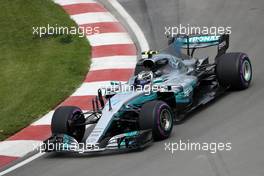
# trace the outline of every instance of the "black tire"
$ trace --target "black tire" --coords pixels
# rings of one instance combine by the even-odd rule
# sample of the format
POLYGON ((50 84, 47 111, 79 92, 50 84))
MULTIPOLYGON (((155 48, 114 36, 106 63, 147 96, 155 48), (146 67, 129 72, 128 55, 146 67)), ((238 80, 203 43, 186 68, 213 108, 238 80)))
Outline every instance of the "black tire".
POLYGON ((238 90, 242 90, 248 88, 250 84, 252 77, 252 68, 251 63, 247 54, 243 53, 226 53, 217 58, 216 59, 216 74, 220 84, 223 86, 231 86, 232 89, 238 90))
POLYGON ((85 125, 81 126, 75 126, 75 124, 85 123, 85 119, 83 115, 81 115, 82 113, 81 109, 77 107, 73 106, 62 106, 58 108, 54 112, 51 123, 51 128, 52 134, 66 134, 73 137, 79 142, 81 141, 84 135, 85 131, 85 125))
POLYGON ((152 129, 153 139, 156 140, 161 140, 165 139, 169 137, 173 128, 173 114, 170 107, 164 102, 162 101, 152 101, 143 105, 140 113, 139 122, 140 129, 143 130, 152 129), (161 118, 167 118, 168 121, 166 122, 161 118), (167 117, 164 117, 164 116, 166 112, 167 117), (162 124, 161 120, 162 121, 164 122, 162 124))

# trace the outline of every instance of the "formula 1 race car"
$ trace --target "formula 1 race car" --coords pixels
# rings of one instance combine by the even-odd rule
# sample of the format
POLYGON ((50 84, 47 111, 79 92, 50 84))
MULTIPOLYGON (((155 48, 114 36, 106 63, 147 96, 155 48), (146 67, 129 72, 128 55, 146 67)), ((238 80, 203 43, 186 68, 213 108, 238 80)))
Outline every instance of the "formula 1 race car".
POLYGON ((121 82, 113 81, 109 87, 99 89, 98 94, 92 102, 93 111, 83 112, 80 108, 71 106, 64 106, 57 108, 53 116, 51 126, 52 136, 44 142, 45 152, 55 151, 84 152, 103 151, 109 149, 135 149, 142 148, 154 140, 162 140, 168 138, 172 131, 174 122, 181 122, 188 113, 199 107, 208 103, 228 90, 243 90, 249 87, 252 77, 252 70, 251 63, 247 54, 243 53, 225 53, 229 46, 229 35, 224 34, 220 36, 190 35, 178 35, 169 39, 169 44, 168 48, 160 52, 154 51, 143 52, 142 58, 137 62, 134 75, 124 85, 121 82), (207 57, 198 58, 193 56, 196 49, 211 46, 217 46, 217 54, 213 62, 207 57), (182 51, 186 49, 186 54, 182 51))

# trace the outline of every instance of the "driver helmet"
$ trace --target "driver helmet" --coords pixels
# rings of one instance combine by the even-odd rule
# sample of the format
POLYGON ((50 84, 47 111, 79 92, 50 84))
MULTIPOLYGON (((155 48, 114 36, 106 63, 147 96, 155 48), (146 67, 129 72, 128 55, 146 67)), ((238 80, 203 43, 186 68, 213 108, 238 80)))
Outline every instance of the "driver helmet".
POLYGON ((141 53, 142 59, 145 59, 152 58, 152 56, 159 53, 158 51, 150 50, 149 51, 145 51, 141 53))
POLYGON ((150 84, 153 78, 153 74, 152 71, 141 71, 137 76, 136 81, 137 85, 140 85, 144 87, 145 85, 150 84))

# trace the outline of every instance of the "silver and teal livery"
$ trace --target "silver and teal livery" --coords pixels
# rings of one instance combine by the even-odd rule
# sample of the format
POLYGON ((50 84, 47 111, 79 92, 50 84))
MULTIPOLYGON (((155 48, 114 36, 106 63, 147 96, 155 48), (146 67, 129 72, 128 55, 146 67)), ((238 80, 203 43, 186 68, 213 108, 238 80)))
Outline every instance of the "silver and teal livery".
POLYGON ((229 43, 229 35, 215 36, 182 36, 180 35, 169 39, 169 47, 162 51, 151 51, 143 52, 142 58, 137 62, 134 75, 125 83, 113 80, 107 87, 103 87, 98 90, 98 94, 92 102, 92 110, 84 113, 77 107, 59 107, 54 113, 51 126, 52 132, 52 136, 44 142, 45 151, 89 152, 102 151, 109 149, 137 149, 146 146, 153 140, 160 140, 168 138, 172 131, 173 126, 173 122, 182 122, 186 114, 216 98, 230 88, 245 89, 249 86, 252 76, 252 70, 250 61, 247 55, 243 53, 226 53, 229 43), (208 47, 210 46, 217 46, 218 52, 214 60, 209 62, 209 57, 194 57, 194 51, 198 48, 208 47), (54 149, 49 149, 50 146, 55 144, 66 144, 61 147, 54 149), (182 53, 182 49, 187 49, 187 54, 182 53))

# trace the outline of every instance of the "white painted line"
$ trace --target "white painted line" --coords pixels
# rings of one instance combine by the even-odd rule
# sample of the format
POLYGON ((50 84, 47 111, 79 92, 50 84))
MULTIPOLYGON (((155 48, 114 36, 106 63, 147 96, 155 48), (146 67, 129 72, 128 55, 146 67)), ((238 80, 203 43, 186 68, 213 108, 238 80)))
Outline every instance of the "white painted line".
POLYGON ((108 56, 110 57, 106 57, 94 58, 92 59, 92 63, 90 69, 90 71, 98 70, 109 69, 129 69, 134 69, 136 64, 137 56, 108 56))
MULTIPOLYGON (((93 82, 83 83, 80 88, 78 88, 72 96, 80 96, 93 95, 97 95, 97 93, 98 89, 102 88, 106 88, 111 86, 111 81, 99 81, 97 82, 93 82)), ((122 81, 121 83, 126 83, 122 81)))
POLYGON ((25 160, 20 162, 13 166, 1 172, 0 171, 0 176, 4 175, 13 171, 18 168, 23 166, 39 157, 45 154, 46 153, 38 153, 30 157, 25 160))
POLYGON ((99 34, 87 36, 87 38, 92 46, 110 45, 119 44, 133 44, 133 42, 127 33, 101 33, 103 34, 99 34))
POLYGON ((2 141, 0 147, 0 155, 10 156, 17 157, 21 157, 27 154, 35 149, 36 149, 37 146, 42 143, 42 141, 32 140, 17 140, 11 141, 13 140, 8 141, 2 141))
POLYGON ((54 110, 51 111, 38 120, 31 124, 32 125, 50 125, 51 123, 51 119, 54 112, 54 110))
POLYGON ((77 4, 82 3, 97 3, 93 0, 54 0, 54 2, 62 6, 67 5, 77 4))
POLYGON ((79 25, 92 23, 107 22, 117 22, 117 19, 112 15, 110 14, 112 13, 106 12, 92 12, 90 13, 85 13, 73 15, 69 16, 79 25))
POLYGON ((145 51, 149 50, 149 45, 146 39, 144 34, 141 29, 131 16, 130 16, 120 3, 116 0, 109 0, 109 1, 111 4, 121 15, 127 22, 127 23, 133 31, 136 36, 140 46, 141 50, 141 51, 145 51))

